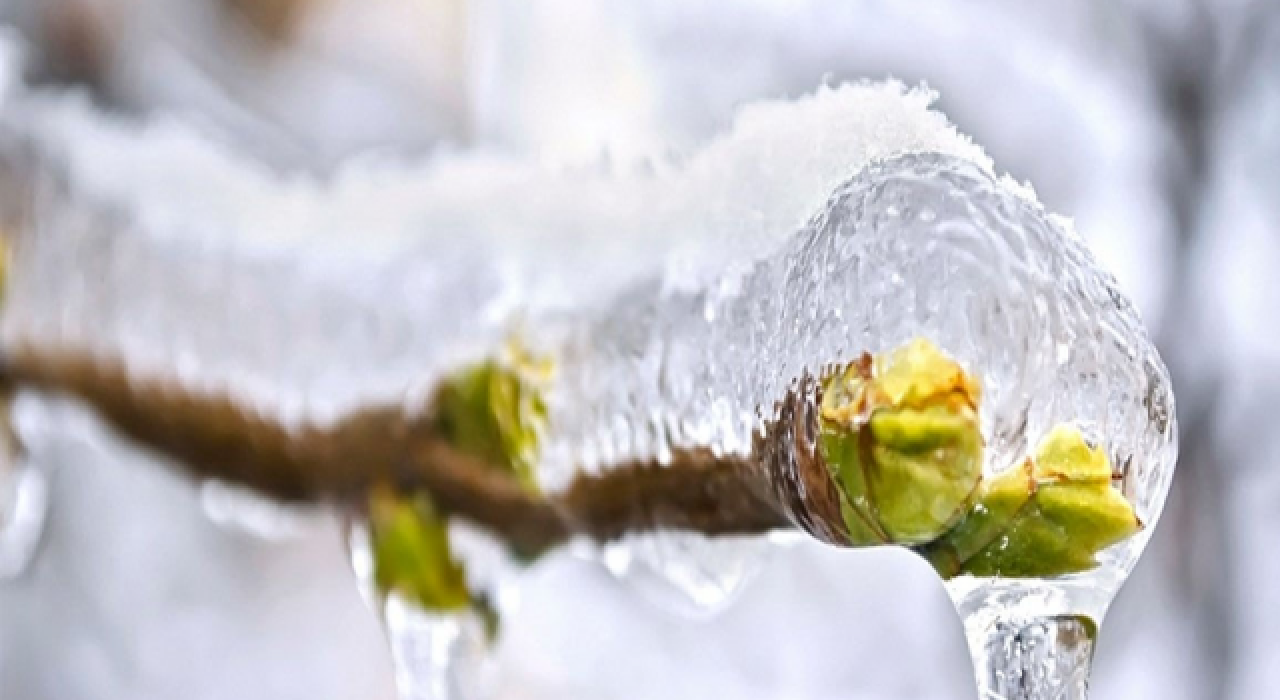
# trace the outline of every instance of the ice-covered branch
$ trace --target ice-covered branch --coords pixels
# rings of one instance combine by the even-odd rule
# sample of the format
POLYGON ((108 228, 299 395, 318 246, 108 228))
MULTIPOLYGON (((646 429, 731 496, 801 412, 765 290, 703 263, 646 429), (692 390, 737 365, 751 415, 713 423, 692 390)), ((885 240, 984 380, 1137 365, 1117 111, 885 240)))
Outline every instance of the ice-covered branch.
POLYGON ((743 459, 714 457, 707 451, 681 451, 669 465, 638 462, 595 475, 582 475, 561 495, 545 497, 529 493, 500 471, 450 446, 431 427, 431 409, 414 413, 397 406, 368 407, 327 426, 291 429, 228 398, 164 382, 129 376, 121 364, 80 353, 26 347, 6 357, 3 380, 22 386, 64 392, 84 400, 122 434, 164 456, 193 476, 225 480, 285 501, 331 501, 359 507, 375 483, 388 482, 408 491, 427 490, 443 510, 494 531, 516 550, 537 552, 562 543, 569 535, 580 534, 602 541, 653 529, 686 529, 711 535, 754 534, 790 525, 779 509, 751 482, 756 476, 743 459))
POLYGON ((991 629, 999 642, 1057 615, 1099 618, 1138 557, 1163 504, 1177 447, 1169 378, 1132 306, 1065 221, 1051 215, 927 106, 929 96, 894 85, 858 85, 746 110, 729 134, 688 157, 642 170, 557 171, 467 156, 413 168, 363 165, 324 183, 285 180, 227 155, 179 126, 115 124, 67 98, 24 94, 0 111, 0 153, 26 153, 43 188, 17 230, 11 293, 0 328, 6 381, 82 398, 125 435, 201 476, 240 483, 282 500, 329 500, 366 511, 377 584, 430 610, 452 614, 486 606, 450 555, 452 518, 482 525, 520 554, 535 554, 580 533, 602 542, 659 528, 715 535, 754 533, 791 525, 838 546, 903 545, 923 555, 945 580, 975 639, 991 629), (506 342, 519 360, 498 359, 506 342))
POLYGON ((718 454, 707 448, 677 448, 664 463, 625 458, 596 473, 581 473, 555 495, 541 496, 532 482, 522 483, 518 456, 537 436, 522 409, 541 405, 519 399, 527 388, 489 363, 442 384, 423 411, 368 407, 327 427, 290 430, 224 397, 205 395, 175 385, 133 378, 117 365, 80 355, 22 349, 6 358, 3 381, 69 393, 89 403, 121 433, 206 477, 237 483, 283 500, 316 499, 362 504, 379 486, 430 497, 431 511, 461 517, 500 536, 512 550, 532 556, 581 533, 602 542, 653 529, 681 529, 709 535, 754 534, 795 523, 822 540, 841 546, 903 545, 916 547, 946 579, 962 573, 1016 577, 1060 575, 1094 568, 1095 554, 1143 528, 1130 503, 1113 486, 1109 458, 1070 427, 1056 428, 1023 467, 984 481, 982 439, 977 420, 981 392, 976 380, 925 340, 876 359, 869 356, 798 384, 780 404, 745 456, 718 454))
MULTIPOLYGON (((427 164, 357 163, 329 182, 285 179, 173 122, 138 124, 112 120, 71 96, 27 90, 13 84, 0 119, 0 156, 30 196, 15 224, 17 265, 2 326, 6 345, 32 352, 31 378, 86 396, 127 433, 207 475, 245 483, 279 498, 355 498, 373 475, 404 469, 421 450, 400 398, 489 352, 515 328, 584 330, 605 352, 590 358, 568 348, 564 385, 549 397, 555 428, 536 481, 557 500, 562 529, 586 529, 614 536, 639 529, 681 526, 710 533, 758 531, 783 521, 740 476, 745 450, 706 432, 703 398, 655 395, 695 379, 677 368, 659 378, 648 359, 630 375, 609 366, 630 340, 601 309, 621 302, 613 317, 640 321, 646 312, 626 306, 646 283, 685 297, 740 276, 794 235, 834 188, 869 162, 907 152, 949 153, 988 166, 984 154, 928 106, 932 95, 895 84, 828 87, 801 101, 765 103, 745 109, 731 131, 692 154, 643 167, 555 170, 484 156, 443 156, 427 164), (660 451, 641 431, 675 438, 660 451), (637 467, 616 475, 603 465, 637 467), (685 485, 686 473, 708 483, 685 485), (650 467, 687 463, 689 470, 650 467), (617 399, 637 397, 620 411, 617 399)), ((734 414, 752 413, 756 405, 734 405, 734 414)), ((482 475, 490 492, 506 485, 482 475)), ((630 332, 649 333, 655 328, 637 323, 630 332)))

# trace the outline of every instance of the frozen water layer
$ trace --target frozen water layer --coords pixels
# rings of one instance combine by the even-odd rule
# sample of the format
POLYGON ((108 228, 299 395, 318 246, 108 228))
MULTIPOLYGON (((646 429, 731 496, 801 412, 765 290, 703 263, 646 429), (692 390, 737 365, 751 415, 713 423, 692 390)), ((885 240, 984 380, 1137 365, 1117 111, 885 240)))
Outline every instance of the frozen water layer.
MULTIPOLYGON (((536 328, 608 306, 620 291, 648 277, 668 291, 693 290, 730 270, 743 270, 784 243, 837 185, 872 160, 915 151, 950 152, 990 167, 983 153, 928 107, 933 95, 891 83, 824 88, 795 102, 766 102, 744 108, 730 131, 688 156, 639 170, 553 170, 485 155, 443 155, 429 163, 356 162, 330 182, 275 174, 169 119, 138 124, 107 118, 73 96, 10 90, 0 119, 0 143, 12 169, 41 185, 18 244, 12 299, 3 321, 6 339, 87 346, 124 357, 137 373, 175 376, 189 387, 231 391, 292 422, 326 420, 361 403, 398 397, 411 387, 427 388, 443 374, 491 350, 515 327, 536 328)), ((677 567, 675 579, 690 579, 700 601, 738 587, 745 566, 735 556, 725 578, 707 566, 677 567)), ((638 551, 632 571, 644 571, 648 551, 656 546, 638 551)), ((680 551, 705 548, 684 542, 680 551)))
POLYGON ((517 323, 536 325, 543 316, 607 307, 621 290, 660 275, 672 289, 694 289, 732 269, 744 269, 782 244, 841 182, 873 159, 914 151, 940 151, 987 163, 980 150, 928 107, 933 95, 891 83, 824 88, 795 102, 766 102, 744 108, 731 130, 690 155, 642 168, 558 170, 483 154, 443 154, 425 163, 355 162, 329 181, 277 174, 169 119, 140 124, 108 117, 75 96, 9 88, 0 99, 0 157, 21 182, 38 185, 20 229, 12 295, 4 320, 5 339, 81 343, 130 358, 140 372, 176 374, 186 382, 251 394, 268 410, 304 418, 323 418, 361 402, 429 384, 439 375, 492 348, 517 323))

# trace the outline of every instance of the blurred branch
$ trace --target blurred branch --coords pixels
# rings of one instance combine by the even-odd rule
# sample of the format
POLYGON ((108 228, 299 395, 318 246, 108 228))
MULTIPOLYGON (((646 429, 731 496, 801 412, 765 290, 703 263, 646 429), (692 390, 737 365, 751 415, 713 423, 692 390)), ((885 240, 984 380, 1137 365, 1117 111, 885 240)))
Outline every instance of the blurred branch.
POLYGON ((1265 31, 1277 9, 1262 1, 1243 7, 1239 35, 1227 38, 1214 3, 1198 0, 1189 6, 1193 16, 1186 36, 1177 41, 1150 38, 1154 83, 1179 145, 1165 170, 1166 190, 1174 218, 1173 263, 1165 306, 1178 312, 1168 314, 1157 340, 1169 365, 1180 403, 1180 458, 1166 518, 1167 528, 1178 534, 1173 566, 1189 616, 1194 622, 1205 681, 1199 692, 1206 697, 1222 697, 1230 686, 1237 655, 1233 622, 1239 617, 1230 594, 1233 550, 1224 465, 1229 460, 1215 430, 1222 408, 1222 371, 1217 365, 1207 362, 1198 345, 1187 340, 1205 336, 1204 317, 1197 304, 1196 268, 1206 227, 1201 217, 1213 159, 1213 131, 1219 127, 1222 105, 1241 91, 1251 76, 1249 66, 1263 46, 1265 31))
POLYGON ((519 551, 536 552, 551 548, 578 533, 603 542, 634 532, 666 528, 690 530, 710 535, 753 534, 790 526, 781 508, 758 482, 761 476, 748 460, 714 456, 708 451, 679 451, 670 464, 638 463, 618 465, 601 474, 580 474, 561 495, 532 495, 506 473, 449 446, 430 427, 430 410, 415 414, 398 407, 373 407, 356 412, 327 427, 288 428, 225 395, 199 393, 172 383, 131 377, 121 363, 101 360, 82 353, 37 351, 28 346, 4 358, 3 382, 61 392, 83 399, 124 436, 169 458, 193 476, 229 481, 284 501, 332 502, 361 508, 368 491, 381 482, 408 490, 425 489, 442 510, 491 530, 519 551))
POLYGON ((275 44, 288 43, 306 16, 316 6, 314 0, 220 0, 221 7, 231 15, 244 21, 255 33, 258 37, 275 44))
POLYGON ((40 7, 35 34, 41 52, 36 63, 37 78, 63 84, 77 84, 86 86, 95 91, 101 90, 110 69, 113 38, 109 26, 109 8, 98 7, 83 0, 51 0, 40 7))

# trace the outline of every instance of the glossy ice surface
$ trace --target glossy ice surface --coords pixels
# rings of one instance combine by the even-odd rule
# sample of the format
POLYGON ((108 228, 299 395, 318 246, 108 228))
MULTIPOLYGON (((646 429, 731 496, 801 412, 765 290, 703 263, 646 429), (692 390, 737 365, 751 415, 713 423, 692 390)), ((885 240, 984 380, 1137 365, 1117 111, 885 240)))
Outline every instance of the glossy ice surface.
MULTIPOLYGON (((4 98, 0 143, 8 166, 37 172, 29 221, 18 237, 12 301, 3 319, 4 338, 87 346, 125 357, 137 372, 176 377, 188 385, 229 391, 292 423, 330 420, 351 407, 374 401, 419 401, 439 377, 504 344, 512 332, 551 335, 554 355, 563 336, 591 318, 605 349, 629 342, 625 329, 637 293, 641 304, 673 296, 673 308, 698 289, 731 296, 733 280, 784 245, 837 187, 869 162, 909 151, 945 152, 987 165, 986 156, 929 106, 931 94, 892 83, 827 87, 799 100, 760 103, 743 109, 730 132, 690 154, 644 169, 552 170, 482 155, 442 157, 428 165, 375 162, 352 164, 331 182, 277 175, 174 122, 134 124, 106 119, 76 97, 12 89, 4 98)), ((661 405, 629 405, 630 414, 587 406, 581 424, 562 424, 541 473, 548 489, 568 483, 579 456, 591 468, 597 449, 672 421, 661 405)), ((702 556, 695 597, 711 601, 710 590, 736 591, 750 569, 731 549, 726 566, 703 566, 721 554, 702 556)), ((659 553, 707 549, 689 541, 638 548, 626 571, 664 573, 659 553)), ((581 383, 610 356, 556 358, 581 383)), ((702 377, 666 377, 674 396, 702 377)), ((714 419, 724 425, 743 408, 720 404, 714 419)), ((723 361, 739 361, 745 349, 728 349, 723 361)), ((720 445, 725 436, 706 433, 706 444, 720 445)))
MULTIPOLYGON (((672 448, 706 446, 728 453, 746 453, 776 403, 798 377, 870 352, 884 352, 918 337, 929 338, 966 367, 982 384, 981 422, 986 442, 984 471, 992 475, 1019 463, 1054 425, 1072 423, 1109 453, 1123 492, 1146 525, 1154 524, 1164 501, 1176 452, 1173 400, 1166 370, 1131 305, 1065 222, 1046 213, 1027 191, 971 162, 935 154, 910 154, 874 164, 837 189, 825 207, 781 250, 744 274, 692 293, 667 293, 656 286, 642 288, 603 315, 576 328, 559 355, 564 359, 551 398, 553 427, 545 483, 563 483, 571 466, 592 469, 635 458, 665 457, 672 448)), ((1140 535, 1106 552, 1102 571, 1117 584, 1134 562, 1146 536, 1140 535)))

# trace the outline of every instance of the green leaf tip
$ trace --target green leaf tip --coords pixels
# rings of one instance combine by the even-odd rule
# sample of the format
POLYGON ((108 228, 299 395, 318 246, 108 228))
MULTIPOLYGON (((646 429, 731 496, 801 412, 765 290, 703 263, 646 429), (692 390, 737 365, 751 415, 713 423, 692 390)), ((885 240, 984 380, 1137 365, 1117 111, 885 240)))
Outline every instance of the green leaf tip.
POLYGON ((543 396, 544 388, 551 371, 550 362, 532 357, 517 344, 511 343, 503 359, 491 359, 467 369, 443 381, 436 394, 434 404, 435 429, 442 438, 454 447, 489 464, 499 467, 516 477, 524 487, 532 492, 537 492, 536 467, 540 440, 546 429, 547 409, 543 396))
POLYGON ((1139 532, 1143 526, 1130 503, 1111 482, 1111 462, 1102 448, 1090 446, 1080 431, 1070 424, 1057 425, 1040 443, 1033 457, 985 482, 966 517, 941 539, 919 549, 944 579, 966 574, 979 577, 1044 578, 1083 572, 1097 567, 1097 553, 1139 532))
POLYGON ((820 412, 820 445, 825 460, 840 489, 845 523, 853 545, 928 543, 946 532, 962 517, 981 478, 983 444, 977 410, 981 387, 962 367, 927 340, 916 340, 890 353, 874 358, 867 356, 823 379, 820 412))

